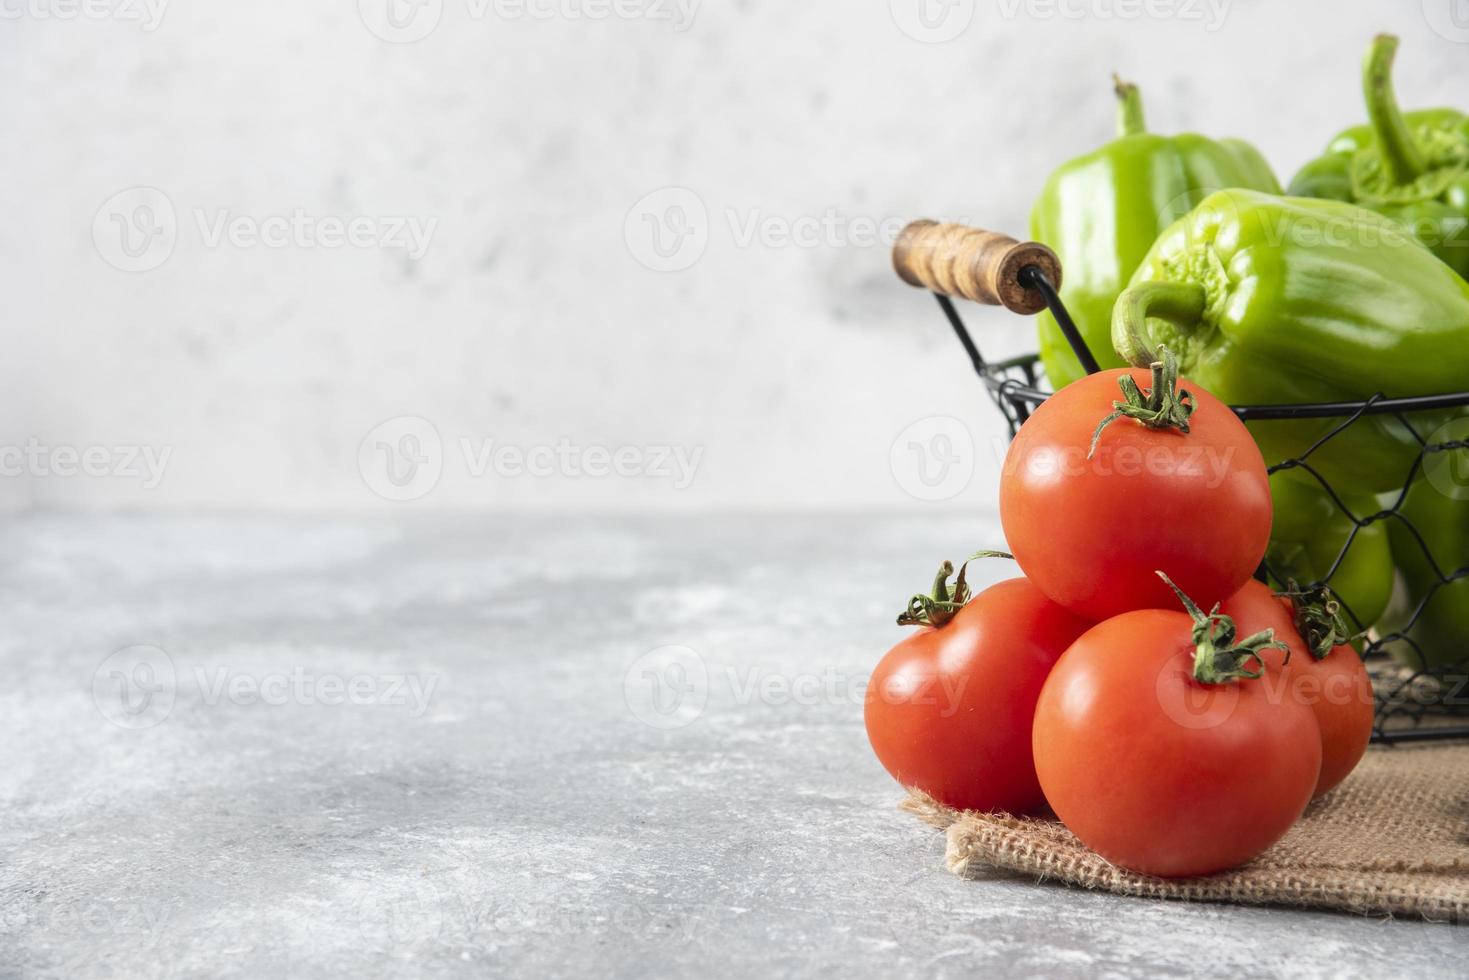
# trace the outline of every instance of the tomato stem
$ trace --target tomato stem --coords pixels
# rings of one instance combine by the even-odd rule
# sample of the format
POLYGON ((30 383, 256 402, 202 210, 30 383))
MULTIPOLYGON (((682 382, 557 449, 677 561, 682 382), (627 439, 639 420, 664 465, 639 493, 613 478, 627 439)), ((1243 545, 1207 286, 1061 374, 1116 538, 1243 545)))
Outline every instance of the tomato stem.
POLYGON ((930 595, 917 594, 911 598, 907 607, 897 618, 897 625, 902 626, 916 625, 936 628, 946 624, 973 596, 966 580, 967 564, 976 558, 995 557, 1014 559, 1010 553, 999 551, 980 551, 973 555, 960 566, 951 591, 948 582, 949 577, 954 574, 954 567, 948 559, 942 563, 935 577, 930 595))
POLYGON ((1314 659, 1323 660, 1338 646, 1352 641, 1363 635, 1363 631, 1354 632, 1346 621, 1340 604, 1328 586, 1322 585, 1306 589, 1299 588, 1295 580, 1287 582, 1287 590, 1275 594, 1290 601, 1294 610, 1296 625, 1314 659))
POLYGON ((1151 363, 1152 387, 1144 392, 1129 373, 1123 373, 1117 379, 1125 400, 1112 402, 1114 411, 1101 420, 1093 434, 1087 458, 1094 456, 1103 433, 1112 423, 1122 418, 1130 418, 1149 428, 1159 429, 1172 428, 1186 434, 1190 429, 1190 418, 1195 408, 1191 392, 1177 388, 1178 376, 1177 359, 1171 351, 1164 347, 1159 349, 1162 359, 1151 363))
POLYGON ((1261 652, 1267 649, 1277 649, 1285 652, 1288 661, 1290 649, 1285 643, 1275 640, 1273 629, 1267 629, 1238 640, 1236 624, 1232 618, 1219 612, 1218 604, 1207 614, 1162 571, 1157 571, 1158 576, 1173 590, 1194 622, 1192 637, 1194 645, 1194 679, 1203 684, 1216 685, 1247 678, 1256 680, 1264 674, 1265 664, 1261 652))

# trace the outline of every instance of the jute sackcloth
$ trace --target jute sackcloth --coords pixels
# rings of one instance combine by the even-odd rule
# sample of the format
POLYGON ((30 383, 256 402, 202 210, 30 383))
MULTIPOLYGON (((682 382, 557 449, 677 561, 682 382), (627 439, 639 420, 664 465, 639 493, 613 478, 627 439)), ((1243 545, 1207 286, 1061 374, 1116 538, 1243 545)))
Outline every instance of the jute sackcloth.
POLYGON ((1368 914, 1393 914, 1469 924, 1469 744, 1371 748, 1352 775, 1325 798, 1316 802, 1282 840, 1244 867, 1211 876, 1176 880, 1154 878, 1119 869, 1085 847, 1058 821, 952 810, 915 791, 901 806, 947 833, 946 863, 950 871, 963 877, 988 864, 1085 887, 1133 896, 1331 909, 1368 914))

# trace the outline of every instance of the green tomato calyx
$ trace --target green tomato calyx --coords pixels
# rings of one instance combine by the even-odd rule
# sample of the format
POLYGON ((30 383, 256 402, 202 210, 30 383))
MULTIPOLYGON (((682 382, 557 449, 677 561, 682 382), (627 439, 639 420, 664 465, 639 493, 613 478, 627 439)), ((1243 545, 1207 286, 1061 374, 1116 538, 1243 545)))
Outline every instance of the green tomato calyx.
POLYGON ((999 551, 980 551, 969 558, 959 567, 957 576, 951 590, 948 581, 955 571, 951 561, 945 560, 940 567, 934 581, 930 594, 916 594, 911 598, 907 607, 896 619, 899 626, 921 626, 937 628, 948 623, 973 596, 966 580, 967 564, 976 558, 995 557, 1014 559, 1010 553, 999 551))
POLYGON ((1093 434, 1087 458, 1092 458, 1095 454, 1104 430, 1114 422, 1122 418, 1130 418, 1149 428, 1158 429, 1173 428, 1184 434, 1189 432, 1190 418, 1196 407, 1190 391, 1178 389, 1178 369, 1176 356, 1167 347, 1158 349, 1162 359, 1151 363, 1152 387, 1146 390, 1141 389, 1130 373, 1119 375, 1118 383, 1125 400, 1112 402, 1113 412, 1102 419, 1093 434))
POLYGON ((1200 684, 1218 685, 1243 679, 1259 679, 1266 668, 1261 652, 1271 648, 1284 651, 1288 661, 1290 650, 1286 644, 1275 639, 1273 629, 1266 629, 1239 640, 1237 626, 1232 618, 1219 612, 1218 604, 1207 614, 1161 570, 1158 575, 1175 593, 1194 622, 1192 634, 1194 667, 1193 676, 1200 684))
POLYGON ((1323 585, 1302 589, 1293 580, 1288 582, 1286 591, 1276 594, 1291 601, 1295 616, 1295 623, 1314 659, 1324 660, 1336 647, 1358 638, 1362 633, 1353 631, 1345 618, 1341 605, 1328 586, 1323 585))

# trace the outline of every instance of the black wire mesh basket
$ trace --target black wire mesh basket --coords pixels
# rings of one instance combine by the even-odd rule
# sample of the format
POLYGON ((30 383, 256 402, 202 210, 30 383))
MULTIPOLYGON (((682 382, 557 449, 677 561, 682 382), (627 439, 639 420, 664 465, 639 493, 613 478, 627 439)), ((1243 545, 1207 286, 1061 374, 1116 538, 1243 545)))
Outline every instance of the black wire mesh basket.
MULTIPOLYGON (((1423 596, 1401 608, 1390 629, 1378 632, 1343 602, 1346 619, 1364 633, 1359 645, 1373 680, 1377 700, 1374 742, 1391 743, 1469 738, 1469 648, 1447 657, 1427 653, 1413 631, 1440 591, 1469 576, 1469 566, 1448 569, 1435 560, 1423 531, 1401 509, 1412 488, 1425 478, 1426 464, 1435 459, 1469 474, 1469 422, 1456 430, 1460 438, 1436 439, 1434 433, 1447 410, 1469 406, 1469 391, 1420 397, 1386 398, 1379 394, 1359 402, 1230 406, 1243 422, 1315 419, 1330 423, 1320 438, 1297 457, 1265 461, 1271 474, 1298 469, 1295 478, 1316 481, 1351 526, 1350 532, 1318 581, 1293 583, 1303 589, 1331 586, 1358 537, 1372 527, 1394 522, 1427 563, 1434 580, 1423 596), (1401 488, 1371 496, 1377 507, 1353 509, 1340 491, 1312 464, 1315 453, 1364 418, 1390 415, 1417 443, 1419 449, 1401 488)), ((962 226, 919 221, 906 228, 894 250, 894 267, 908 284, 930 290, 1013 436, 1048 395, 1038 353, 988 362, 975 343, 951 297, 964 298, 1028 315, 1047 309, 1053 315, 1087 374, 1100 368, 1058 294, 1060 267, 1055 255, 1046 246, 962 226)), ((1267 557, 1256 576, 1276 588, 1287 587, 1286 577, 1267 557)), ((1468 486, 1461 504, 1469 508, 1468 486)), ((1469 588, 1462 601, 1469 605, 1469 588)))

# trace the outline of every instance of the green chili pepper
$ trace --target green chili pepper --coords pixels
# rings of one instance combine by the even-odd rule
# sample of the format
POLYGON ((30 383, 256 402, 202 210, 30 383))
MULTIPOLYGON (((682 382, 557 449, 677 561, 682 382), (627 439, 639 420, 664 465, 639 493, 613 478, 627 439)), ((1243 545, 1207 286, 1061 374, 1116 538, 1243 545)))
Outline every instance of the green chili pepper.
MULTIPOLYGON (((1113 337, 1117 352, 1132 365, 1148 365, 1161 345, 1176 353, 1182 375, 1232 405, 1358 401, 1375 395, 1412 396, 1459 391, 1469 383, 1469 285, 1391 220, 1368 210, 1337 201, 1286 198, 1244 190, 1217 192, 1161 235, 1114 308, 1113 337)), ((1332 486, 1358 494, 1402 487, 1420 450, 1417 438, 1395 415, 1365 415, 1312 451, 1308 461, 1332 486)), ((1250 422, 1268 464, 1298 457, 1342 423, 1340 418, 1250 422)))
POLYGON ((1289 184, 1290 195, 1336 199, 1366 206, 1399 222, 1460 274, 1469 277, 1469 117, 1450 108, 1400 113, 1394 94, 1390 72, 1398 41, 1393 35, 1378 35, 1364 63, 1364 88, 1370 123, 1345 130, 1332 140, 1324 156, 1306 165, 1289 184))
MULTIPOLYGON (((1240 187, 1279 193, 1280 186, 1261 154, 1246 142, 1230 139, 1216 141, 1194 133, 1168 137, 1146 132, 1141 98, 1135 85, 1117 80, 1118 138, 1097 150, 1067 163, 1050 176, 1031 213, 1031 236, 1056 251, 1066 272, 1060 296, 1102 369, 1123 366, 1111 346, 1110 327, 1113 303, 1160 231, 1215 190, 1240 187)), ((1038 329, 1041 358, 1054 391, 1085 374, 1055 319, 1046 311, 1039 316, 1038 329)))
POLYGON ((1316 481, 1284 470, 1270 477, 1274 517, 1266 563, 1275 586, 1286 589, 1293 582, 1302 587, 1327 584, 1343 607, 1349 625, 1359 632, 1372 627, 1382 615, 1392 595, 1394 569, 1387 528, 1380 520, 1358 527, 1353 518, 1363 519, 1380 511, 1375 497, 1338 494, 1347 512, 1316 481))
MULTIPOLYGON (((1387 522, 1393 556, 1401 577, 1402 590, 1378 631, 1385 634, 1402 631, 1412 643, 1400 640, 1388 644, 1396 660, 1415 669, 1461 664, 1469 669, 1469 576, 1440 585, 1443 579, 1469 567, 1469 449, 1460 448, 1426 456, 1423 470, 1408 489, 1398 510, 1401 518, 1387 522), (1422 604, 1415 621, 1411 618, 1422 604)), ((1423 432, 1431 446, 1469 438, 1469 417, 1462 416, 1433 434, 1423 432)))

